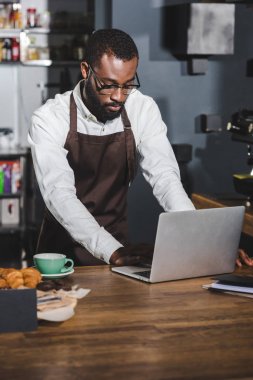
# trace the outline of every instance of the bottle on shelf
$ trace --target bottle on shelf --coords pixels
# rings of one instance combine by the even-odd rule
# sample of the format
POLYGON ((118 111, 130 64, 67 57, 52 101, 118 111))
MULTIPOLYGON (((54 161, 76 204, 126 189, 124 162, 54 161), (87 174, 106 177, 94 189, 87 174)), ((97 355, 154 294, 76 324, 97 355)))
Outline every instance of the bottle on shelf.
POLYGON ((18 160, 14 162, 13 162, 11 178, 11 192, 14 194, 19 192, 21 188, 21 174, 20 161, 18 160))
POLYGON ((6 38, 5 40, 4 38, 4 41, 2 49, 2 59, 3 61, 7 61, 7 62, 11 61, 11 40, 10 38, 6 38))
POLYGON ((9 16, 9 22, 10 28, 17 29, 21 29, 22 27, 22 20, 21 5, 17 3, 13 3, 12 6, 9 16))
POLYGON ((0 4, 0 29, 9 29, 11 28, 10 21, 10 16, 12 8, 12 5, 10 4, 0 4))
POLYGON ((2 165, 0 165, 0 194, 3 194, 4 192, 4 173, 2 165))
POLYGON ((19 42, 17 38, 12 38, 11 43, 11 60, 14 61, 19 61, 20 57, 20 46, 19 42))
POLYGON ((7 16, 6 6, 4 4, 0 4, 0 29, 5 29, 7 24, 8 14, 7 16))
POLYGON ((7 194, 11 193, 11 176, 12 164, 8 162, 7 162, 3 165, 4 179, 4 193, 7 194))
POLYGON ((13 5, 14 9, 14 28, 22 29, 23 25, 22 17, 21 4, 15 4, 13 5))
POLYGON ((33 28, 37 26, 37 21, 36 8, 28 8, 27 11, 27 27, 29 28, 33 28))
POLYGON ((0 62, 2 62, 3 58, 3 47, 4 43, 2 39, 0 39, 0 62))

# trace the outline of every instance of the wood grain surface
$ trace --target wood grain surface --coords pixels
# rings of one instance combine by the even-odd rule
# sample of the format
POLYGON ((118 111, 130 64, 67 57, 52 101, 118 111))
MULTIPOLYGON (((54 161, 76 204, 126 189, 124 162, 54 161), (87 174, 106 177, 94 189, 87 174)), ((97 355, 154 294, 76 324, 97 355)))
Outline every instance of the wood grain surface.
MULTIPOLYGON (((253 299, 210 292, 202 289, 202 285, 211 282, 210 278, 189 279, 149 285, 111 272, 109 266, 76 268, 75 273, 68 278, 72 283, 91 290, 88 296, 79 300, 74 317, 62 323, 40 322, 37 330, 29 333, 9 333, 0 335, 0 380, 10 380, 93 379, 139 379, 202 379, 253 379, 253 299)), ((253 268, 244 271, 253 275, 253 268)))

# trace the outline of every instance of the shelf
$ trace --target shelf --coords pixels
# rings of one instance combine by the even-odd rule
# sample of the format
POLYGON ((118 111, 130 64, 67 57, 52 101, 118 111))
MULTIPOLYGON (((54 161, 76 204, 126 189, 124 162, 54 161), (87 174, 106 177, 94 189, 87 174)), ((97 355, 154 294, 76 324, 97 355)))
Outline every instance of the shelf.
POLYGON ((21 64, 25 66, 35 67, 64 66, 78 67, 81 60, 62 60, 60 58, 65 56, 65 58, 69 57, 71 59, 72 55, 61 54, 61 49, 66 49, 62 42, 63 38, 54 36, 50 40, 50 36, 57 35, 61 35, 72 36, 73 41, 68 43, 68 48, 73 49, 73 58, 78 58, 81 54, 74 52, 74 39, 77 39, 82 36, 83 42, 81 41, 76 48, 83 49, 83 45, 87 37, 94 30, 89 25, 85 25, 81 28, 73 25, 73 28, 68 27, 64 28, 47 28, 39 27, 15 29, 0 29, 0 38, 19 38, 20 42, 20 61, 1 61, 0 65, 17 65, 21 64), (58 53, 55 53, 55 58, 57 57, 61 60, 50 59, 52 57, 50 49, 53 47, 58 53), (38 38, 37 46, 34 42, 31 44, 32 38, 36 40, 39 35, 43 36, 38 38), (34 59, 29 60, 28 58, 49 58, 47 59, 34 59), (53 43, 53 42, 56 37, 57 41, 53 43), (61 40, 61 44, 59 44, 59 39, 61 40), (30 53, 29 49, 33 49, 30 53), (43 49, 47 49, 47 51, 41 50, 43 49))
POLYGON ((48 34, 50 33, 50 29, 49 28, 35 27, 33 28, 24 28, 22 31, 28 34, 48 34))
POLYGON ((38 66, 42 67, 57 66, 66 66, 79 67, 81 61, 62 61, 44 60, 32 60, 28 61, 20 61, 21 64, 25 66, 38 66))
POLYGON ((19 29, 0 29, 0 38, 19 38, 20 34, 20 32, 23 30, 19 29))
MULTIPOLYGON (((29 60, 27 61, 0 61, 0 66, 3 65, 14 65, 12 66, 19 65, 28 66, 33 67, 31 66, 38 67, 49 67, 64 66, 79 67, 81 61, 63 61, 43 60, 29 60)), ((1 156, 1 151, 0 154, 1 156)))
POLYGON ((48 59, 46 60, 34 60, 20 61, 23 65, 28 66, 38 66, 47 67, 52 65, 52 60, 48 59))
POLYGON ((20 61, 0 61, 0 65, 15 65, 13 66, 18 65, 20 64, 20 61))
POLYGON ((0 194, 0 199, 4 199, 9 198, 7 199, 12 198, 19 198, 21 197, 21 193, 20 192, 18 193, 13 194, 15 193, 6 193, 0 194))
POLYGON ((12 4, 16 3, 20 4, 20 0, 1 0, 0 3, 1 4, 12 4))
POLYGON ((50 28, 37 27, 33 28, 12 29, 0 29, 0 38, 18 38, 21 32, 25 32, 27 34, 62 34, 73 35, 77 34, 80 35, 84 35, 88 33, 91 33, 93 29, 92 28, 74 29, 70 29, 68 28, 64 29, 50 28))
POLYGON ((63 29, 53 28, 46 28, 40 27, 30 28, 26 28, 22 29, 22 31, 28 34, 62 34, 73 35, 77 34, 80 35, 84 35, 88 33, 91 33, 93 29, 87 26, 82 29, 77 28, 79 29, 71 28, 73 29, 67 28, 63 29))

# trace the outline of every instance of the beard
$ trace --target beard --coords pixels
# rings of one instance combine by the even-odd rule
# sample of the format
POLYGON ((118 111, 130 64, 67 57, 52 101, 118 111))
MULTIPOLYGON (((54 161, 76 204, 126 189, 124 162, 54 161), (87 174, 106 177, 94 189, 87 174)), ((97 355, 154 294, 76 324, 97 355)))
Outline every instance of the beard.
POLYGON ((119 117, 122 111, 124 104, 123 102, 112 102, 106 103, 102 105, 99 100, 97 93, 93 88, 90 79, 88 79, 85 85, 84 90, 84 97, 85 103, 90 112, 100 121, 104 123, 107 121, 112 120, 119 117), (105 107, 109 107, 107 106, 120 106, 121 108, 117 111, 110 111, 105 107))

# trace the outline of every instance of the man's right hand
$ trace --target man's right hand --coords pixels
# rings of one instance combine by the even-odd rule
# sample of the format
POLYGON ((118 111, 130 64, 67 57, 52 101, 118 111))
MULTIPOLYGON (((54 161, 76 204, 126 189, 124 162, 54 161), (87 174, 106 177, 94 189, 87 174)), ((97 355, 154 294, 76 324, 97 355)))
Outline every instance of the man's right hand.
POLYGON ((145 244, 142 243, 138 244, 130 245, 123 247, 120 248, 112 254, 110 258, 110 264, 118 266, 122 266, 137 265, 141 263, 147 264, 151 264, 153 255, 154 246, 150 244, 145 244))

